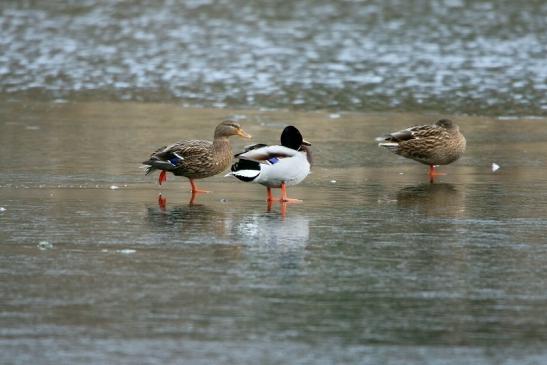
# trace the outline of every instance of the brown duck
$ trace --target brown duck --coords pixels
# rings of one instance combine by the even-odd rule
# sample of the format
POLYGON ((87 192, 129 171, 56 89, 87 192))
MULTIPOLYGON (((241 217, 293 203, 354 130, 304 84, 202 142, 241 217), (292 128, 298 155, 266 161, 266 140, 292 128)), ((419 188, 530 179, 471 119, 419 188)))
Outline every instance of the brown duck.
POLYGON ((190 182, 193 194, 206 191, 198 189, 193 179, 200 179, 212 176, 218 174, 228 168, 232 161, 232 150, 229 142, 228 137, 236 135, 246 138, 252 138, 249 134, 244 131, 238 123, 232 120, 225 120, 218 125, 215 130, 213 142, 205 140, 189 140, 181 141, 171 145, 162 147, 152 153, 149 159, 142 163, 148 166, 146 170, 146 175, 156 170, 161 170, 159 181, 160 186, 166 179, 166 173, 170 172, 177 176, 183 176, 188 178, 190 182))
POLYGON ((432 183, 435 176, 442 174, 435 172, 435 165, 444 165, 452 163, 462 156, 466 147, 466 139, 460 131, 458 125, 447 119, 442 119, 431 125, 415 126, 379 137, 376 139, 381 147, 385 147, 391 151, 404 157, 429 165, 429 176, 432 183))

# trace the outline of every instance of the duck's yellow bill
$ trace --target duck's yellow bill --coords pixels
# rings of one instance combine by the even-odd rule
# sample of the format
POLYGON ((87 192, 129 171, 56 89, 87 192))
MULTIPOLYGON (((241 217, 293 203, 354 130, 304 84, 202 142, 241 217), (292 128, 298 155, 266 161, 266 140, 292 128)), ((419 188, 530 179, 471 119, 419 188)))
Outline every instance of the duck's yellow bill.
POLYGON ((240 129, 242 128, 238 129, 237 134, 238 135, 244 138, 249 138, 249 139, 253 137, 242 129, 240 129))

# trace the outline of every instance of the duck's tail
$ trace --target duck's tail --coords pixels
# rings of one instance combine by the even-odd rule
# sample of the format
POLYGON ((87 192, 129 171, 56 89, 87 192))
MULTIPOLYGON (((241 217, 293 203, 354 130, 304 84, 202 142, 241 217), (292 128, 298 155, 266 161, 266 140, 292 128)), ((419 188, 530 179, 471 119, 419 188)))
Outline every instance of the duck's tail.
POLYGON ((235 163, 231 166, 231 172, 224 176, 233 176, 242 181, 247 182, 251 182, 255 180, 259 175, 261 170, 259 162, 244 159, 240 159, 235 163))
POLYGON ((151 166, 148 166, 144 165, 140 167, 145 169, 145 175, 148 175, 156 170, 157 170, 157 169, 151 166))
POLYGON ((383 142, 378 144, 379 147, 383 147, 387 148, 387 149, 395 152, 396 151, 399 149, 399 143, 393 142, 383 142))
POLYGON ((399 147, 399 141, 391 134, 385 134, 387 135, 380 136, 376 138, 375 139, 376 142, 380 142, 378 144, 379 147, 383 147, 388 149, 392 151, 396 151, 399 147))
POLYGON ((145 175, 148 175, 156 170, 173 171, 177 166, 172 162, 168 160, 167 161, 158 159, 156 158, 150 158, 150 159, 143 162, 141 163, 144 165, 145 171, 145 175))

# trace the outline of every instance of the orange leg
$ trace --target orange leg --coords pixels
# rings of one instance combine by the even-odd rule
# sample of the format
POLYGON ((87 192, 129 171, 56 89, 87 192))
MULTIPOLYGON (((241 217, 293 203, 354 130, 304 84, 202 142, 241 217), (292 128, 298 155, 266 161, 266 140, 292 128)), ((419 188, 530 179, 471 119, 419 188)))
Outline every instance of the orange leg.
POLYGON ((276 199, 273 196, 272 191, 273 190, 269 187, 267 187, 267 201, 270 202, 274 201, 276 199))
POLYGON ((196 192, 192 192, 191 195, 190 201, 189 201, 188 205, 193 206, 191 205, 195 205, 196 198, 198 194, 196 192))
POLYGON ((167 171, 162 170, 160 173, 158 181, 160 186, 161 184, 162 186, 162 183, 167 181, 166 172, 167 171))
POLYGON ((283 182, 281 186, 281 191, 282 195, 280 200, 281 202, 294 203, 298 203, 303 201, 301 200, 288 198, 287 193, 286 184, 283 182))
POLYGON ((193 179, 189 178, 189 179, 191 186, 192 190, 192 194, 203 193, 208 193, 211 191, 207 191, 198 189, 198 188, 193 179))
POLYGON ((441 173, 436 171, 436 169, 435 165, 429 165, 429 168, 428 175, 430 179, 430 182, 433 183, 435 179, 435 177, 439 176, 443 176, 447 174, 443 173, 441 173))

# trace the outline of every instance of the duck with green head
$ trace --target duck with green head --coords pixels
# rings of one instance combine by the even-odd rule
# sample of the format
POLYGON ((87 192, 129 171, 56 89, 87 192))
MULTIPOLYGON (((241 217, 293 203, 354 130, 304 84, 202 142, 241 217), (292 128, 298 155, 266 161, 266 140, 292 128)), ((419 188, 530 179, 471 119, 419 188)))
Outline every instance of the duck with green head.
POLYGON ((305 140, 299 130, 293 126, 287 126, 283 131, 281 135, 281 145, 271 145, 259 144, 247 147, 245 151, 236 155, 239 160, 231 166, 231 171, 227 176, 233 176, 242 181, 258 183, 267 187, 267 199, 270 203, 274 200, 271 189, 274 188, 281 188, 281 202, 300 202, 300 200, 288 198, 287 193, 287 186, 291 186, 299 184, 307 177, 310 172, 312 160, 311 144, 305 140))

